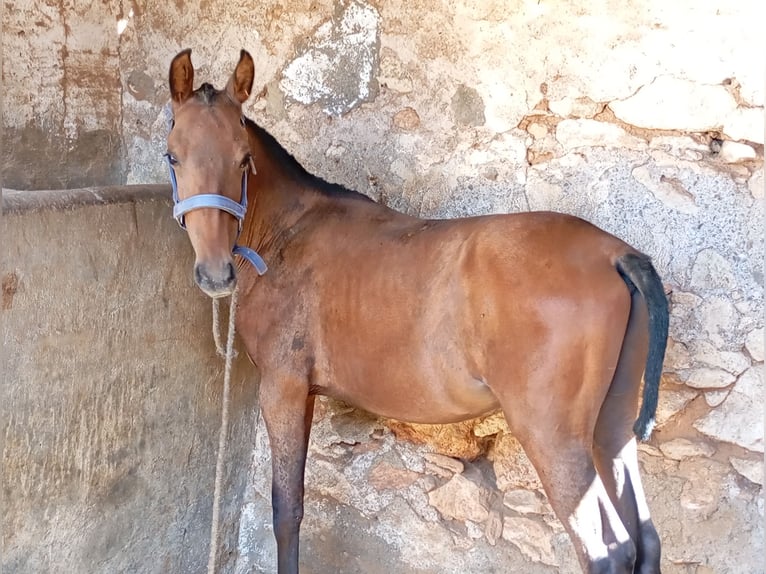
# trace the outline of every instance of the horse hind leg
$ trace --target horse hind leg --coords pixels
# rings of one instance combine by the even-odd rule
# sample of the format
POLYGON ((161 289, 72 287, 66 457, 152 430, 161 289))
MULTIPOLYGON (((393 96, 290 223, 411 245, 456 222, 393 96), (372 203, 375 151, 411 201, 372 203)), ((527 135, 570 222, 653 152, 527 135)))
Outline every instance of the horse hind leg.
POLYGON ((600 447, 594 449, 594 454, 606 491, 635 546, 636 560, 633 572, 637 574, 658 574, 660 570, 661 542, 650 516, 639 474, 636 450, 636 441, 634 437, 622 446, 600 447))
POLYGON ((597 468, 611 500, 636 547, 635 574, 655 574, 660 572, 661 543, 650 516, 639 473, 636 439, 631 428, 636 415, 639 398, 639 382, 645 365, 647 350, 646 334, 647 323, 645 306, 634 295, 627 329, 619 359, 610 387, 599 412, 594 433, 593 452, 597 468))
POLYGON ((595 468, 589 447, 581 442, 572 442, 567 436, 538 437, 534 442, 539 446, 531 446, 528 440, 525 450, 537 470, 553 509, 569 534, 583 569, 587 574, 632 574, 635 557, 635 547, 616 510, 595 468), (539 447, 541 440, 551 446, 539 447))
POLYGON ((505 411, 510 428, 522 445, 531 462, 537 471, 553 509, 569 534, 584 572, 591 574, 629 574, 633 572, 635 547, 596 470, 592 455, 591 435, 579 431, 589 426, 592 432, 593 424, 588 425, 583 411, 561 401, 557 406, 548 404, 538 412, 529 412, 529 403, 525 413, 513 413, 513 406, 505 411))

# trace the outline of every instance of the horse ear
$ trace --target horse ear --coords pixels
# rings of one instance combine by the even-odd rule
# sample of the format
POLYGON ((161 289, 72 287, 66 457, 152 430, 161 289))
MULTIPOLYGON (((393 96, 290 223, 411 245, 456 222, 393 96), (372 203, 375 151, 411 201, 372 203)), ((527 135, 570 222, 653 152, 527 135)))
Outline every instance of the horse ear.
POLYGON ((240 59, 226 87, 227 92, 233 99, 241 104, 245 102, 250 96, 254 78, 254 62, 251 56, 246 50, 242 49, 240 53, 240 59))
POLYGON ((171 96, 174 106, 179 105, 186 101, 192 93, 193 89, 194 70, 191 61, 191 49, 187 48, 175 56, 171 63, 169 73, 169 83, 171 96))

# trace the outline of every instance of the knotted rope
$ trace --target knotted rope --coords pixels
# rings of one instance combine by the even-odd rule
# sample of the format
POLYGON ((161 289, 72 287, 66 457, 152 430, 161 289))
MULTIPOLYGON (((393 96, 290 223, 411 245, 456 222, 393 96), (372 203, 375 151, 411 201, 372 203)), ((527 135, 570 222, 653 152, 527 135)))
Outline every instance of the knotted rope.
POLYGON ((218 354, 225 357, 225 369, 222 402, 222 418, 219 436, 214 492, 209 559, 207 573, 215 574, 217 558, 220 512, 221 487, 228 427, 229 395, 232 363, 236 353, 233 348, 235 333, 235 321, 238 290, 236 288, 230 297, 228 333, 225 350, 221 342, 220 331, 219 307, 217 299, 213 299, 213 335, 218 354))

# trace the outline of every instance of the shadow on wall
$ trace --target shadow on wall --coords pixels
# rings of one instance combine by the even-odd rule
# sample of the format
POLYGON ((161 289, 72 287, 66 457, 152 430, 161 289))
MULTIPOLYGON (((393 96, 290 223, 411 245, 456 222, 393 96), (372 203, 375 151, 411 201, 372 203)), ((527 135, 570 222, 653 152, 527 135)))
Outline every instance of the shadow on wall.
POLYGON ((125 183, 124 152, 119 132, 101 129, 81 132, 76 140, 70 140, 63 136, 53 137, 51 133, 34 124, 29 124, 23 128, 4 127, 4 141, 0 159, 0 169, 3 173, 3 187, 11 189, 29 190, 52 189, 72 189, 96 185, 117 185, 125 183))

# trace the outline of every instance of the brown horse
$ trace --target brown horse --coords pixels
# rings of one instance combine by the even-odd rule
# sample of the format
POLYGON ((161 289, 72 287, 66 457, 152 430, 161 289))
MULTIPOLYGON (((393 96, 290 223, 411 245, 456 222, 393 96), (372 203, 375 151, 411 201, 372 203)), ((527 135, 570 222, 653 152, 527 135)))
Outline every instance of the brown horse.
POLYGON ((241 106, 251 94, 254 72, 253 58, 244 50, 226 87, 222 92, 205 83, 194 91, 190 49, 174 57, 168 74, 175 122, 168 136, 168 156, 179 208, 196 255, 194 276, 199 287, 211 297, 228 296, 239 283, 237 327, 249 355, 260 371, 260 404, 270 439, 273 467, 273 517, 280 574, 299 572, 299 529, 303 513, 304 471, 315 395, 328 395, 384 417, 419 423, 452 423, 501 409, 536 470, 586 572, 655 573, 660 571, 660 540, 650 518, 639 475, 634 431, 643 440, 651 434, 668 329, 668 306, 662 284, 648 257, 615 237, 576 217, 545 212, 428 221, 399 213, 338 185, 330 184, 306 172, 267 132, 243 116, 241 106), (259 252, 270 268, 262 277, 243 259, 235 270, 232 251, 237 240, 259 252), (250 207, 240 233, 235 208, 222 207, 248 199, 250 207), (641 410, 632 430, 638 409, 642 372, 645 380, 641 410))

